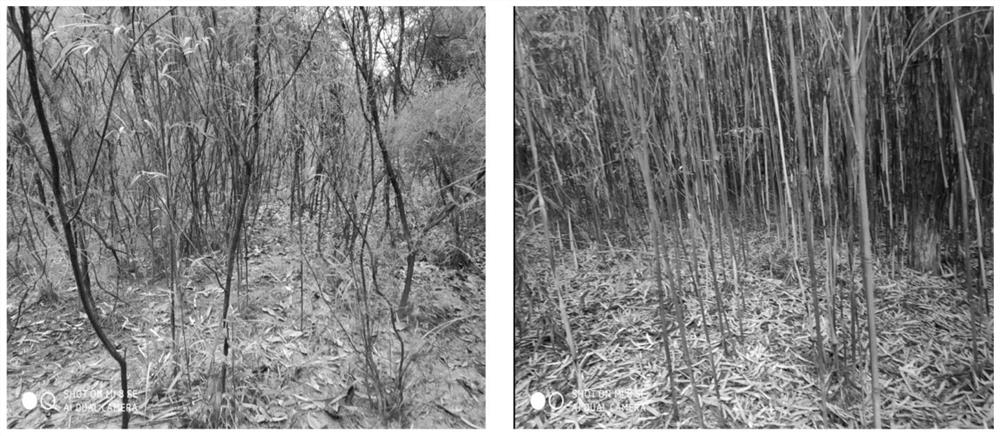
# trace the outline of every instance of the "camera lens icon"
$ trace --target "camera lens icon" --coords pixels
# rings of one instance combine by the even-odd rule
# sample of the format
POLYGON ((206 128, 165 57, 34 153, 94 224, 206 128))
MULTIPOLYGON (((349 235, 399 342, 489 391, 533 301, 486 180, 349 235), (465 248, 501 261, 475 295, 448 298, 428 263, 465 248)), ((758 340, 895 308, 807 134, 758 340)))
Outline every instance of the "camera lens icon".
POLYGON ((548 400, 549 407, 554 411, 558 411, 565 405, 565 401, 563 395, 559 392, 554 392, 549 395, 548 400))
POLYGON ((39 396, 38 400, 38 404, 42 409, 47 410, 52 410, 56 408, 56 402, 55 395, 49 391, 45 391, 39 396))

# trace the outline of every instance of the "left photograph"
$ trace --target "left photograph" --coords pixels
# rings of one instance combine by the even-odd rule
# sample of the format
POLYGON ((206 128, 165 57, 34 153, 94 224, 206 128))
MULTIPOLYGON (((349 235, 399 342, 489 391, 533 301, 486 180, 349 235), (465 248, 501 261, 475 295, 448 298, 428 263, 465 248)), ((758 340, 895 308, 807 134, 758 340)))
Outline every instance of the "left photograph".
POLYGON ((312 7, 7 7, 7 255, 6 298, 7 428, 482 428, 485 421, 485 13, 482 7, 312 7))

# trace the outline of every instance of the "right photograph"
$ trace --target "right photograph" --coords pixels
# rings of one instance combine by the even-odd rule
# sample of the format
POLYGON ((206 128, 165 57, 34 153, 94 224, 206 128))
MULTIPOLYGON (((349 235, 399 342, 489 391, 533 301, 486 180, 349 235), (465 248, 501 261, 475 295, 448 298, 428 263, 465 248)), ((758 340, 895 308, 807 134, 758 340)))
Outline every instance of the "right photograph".
POLYGON ((733 8, 517 7, 514 16, 514 427, 524 428, 994 428, 993 125, 993 7, 739 7, 733 8))

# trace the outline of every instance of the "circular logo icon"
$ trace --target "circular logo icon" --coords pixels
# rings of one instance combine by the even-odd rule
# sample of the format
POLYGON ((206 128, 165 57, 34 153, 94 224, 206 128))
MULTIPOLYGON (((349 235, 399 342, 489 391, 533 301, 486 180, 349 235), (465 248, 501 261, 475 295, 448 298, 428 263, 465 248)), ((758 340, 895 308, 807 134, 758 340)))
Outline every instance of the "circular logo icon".
POLYGON ((544 408, 546 400, 545 396, 541 392, 537 392, 532 393, 530 397, 530 401, 531 407, 535 410, 541 410, 544 408))
POLYGON ((21 402, 24 408, 30 411, 37 407, 38 403, 38 399, 35 393, 28 391, 30 392, 24 392, 21 397, 21 402))
POLYGON ((51 410, 56 407, 55 400, 55 396, 52 392, 46 391, 41 394, 38 399, 38 403, 43 409, 47 410, 51 410))
POLYGON ((549 395, 548 400, 549 407, 554 411, 557 411, 562 408, 565 404, 564 398, 562 394, 558 392, 554 392, 549 395))

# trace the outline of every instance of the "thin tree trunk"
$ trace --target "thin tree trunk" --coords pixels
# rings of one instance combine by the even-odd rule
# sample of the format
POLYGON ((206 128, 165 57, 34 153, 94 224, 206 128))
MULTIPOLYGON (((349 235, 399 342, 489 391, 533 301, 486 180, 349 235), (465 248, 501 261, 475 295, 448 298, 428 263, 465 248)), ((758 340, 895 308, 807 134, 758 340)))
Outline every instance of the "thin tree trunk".
MULTIPOLYGON (((641 149, 637 149, 635 152, 645 184, 648 208, 648 221, 654 250, 653 271, 657 288, 657 313, 661 329, 661 340, 663 344, 669 379, 670 396, 673 409, 673 419, 680 419, 676 388, 676 383, 670 345, 671 338, 669 333, 670 329, 664 313, 666 311, 662 275, 663 274, 661 264, 662 259, 661 252, 660 217, 653 190, 648 159, 648 149, 647 141, 640 141, 642 145, 641 149)), ((699 420, 704 427, 701 408, 698 406, 699 420)))
MULTIPOLYGON (((819 374, 819 380, 826 380, 826 373, 822 329, 814 256, 814 241, 813 218, 810 187, 810 174, 808 170, 806 161, 807 157, 805 144, 806 140, 803 135, 803 121, 798 78, 798 60, 795 53, 790 9, 785 8, 787 42, 790 60, 791 90, 794 109, 794 139, 797 145, 799 162, 799 176, 801 183, 801 200, 805 225, 806 236, 807 258, 810 276, 809 289, 812 300, 812 307, 815 329, 816 353, 815 359, 819 374)), ((821 400, 820 404, 824 419, 827 420, 826 391, 825 383, 821 382, 819 386, 821 400)), ((826 302, 832 306, 832 301, 826 302)))
MULTIPOLYGON (((877 332, 875 324, 876 308, 874 293, 871 241, 865 164, 867 139, 865 128, 866 113, 865 90, 865 62, 866 54, 868 18, 869 11, 859 7, 858 28, 859 39, 848 44, 848 55, 853 107, 853 129, 857 158, 857 199, 860 218, 863 278, 866 298, 869 336, 869 348, 872 391, 873 423, 875 428, 881 428, 880 397, 881 388, 879 384, 877 332)), ((849 35, 854 35, 852 14, 848 8, 847 17, 849 35)))
MULTIPOLYGON (((22 26, 18 35, 24 55, 32 99, 50 161, 51 186, 67 246, 67 251, 78 293, 88 320, 106 351, 119 364, 121 380, 122 410, 122 428, 128 428, 130 416, 128 402, 127 366, 124 354, 119 351, 119 346, 112 343, 102 328, 93 302, 89 271, 81 265, 80 257, 86 257, 85 253, 78 249, 76 242, 80 236, 75 232, 69 216, 63 194, 58 153, 53 140, 44 109, 39 83, 32 38, 31 14, 28 7, 19 7, 22 26)), ((15 7, 8 7, 8 18, 10 23, 16 23, 15 7)), ((65 146, 70 148, 70 143, 66 141, 65 146)))
POLYGON ((761 8, 761 13, 763 21, 765 44, 766 51, 775 113, 775 121, 777 126, 779 142, 779 146, 786 197, 786 202, 788 209, 793 241, 793 257, 797 262, 798 256, 798 232, 794 213, 790 182, 787 169, 787 165, 785 157, 784 138, 779 111, 779 104, 770 47, 770 41, 767 23, 767 18, 763 8, 761 8))
POLYGON ((962 118, 962 112, 954 72, 952 56, 950 48, 945 45, 945 70, 949 84, 949 90, 952 102, 953 137, 956 147, 959 166, 958 174, 961 200, 960 207, 962 242, 962 247, 960 251, 963 261, 966 288, 972 327, 971 344, 973 361, 972 366, 973 374, 978 374, 980 364, 978 354, 979 318, 977 297, 979 293, 977 289, 979 281, 973 278, 970 233, 968 212, 970 200, 969 196, 970 184, 968 173, 969 169, 966 157, 966 148, 962 118))

